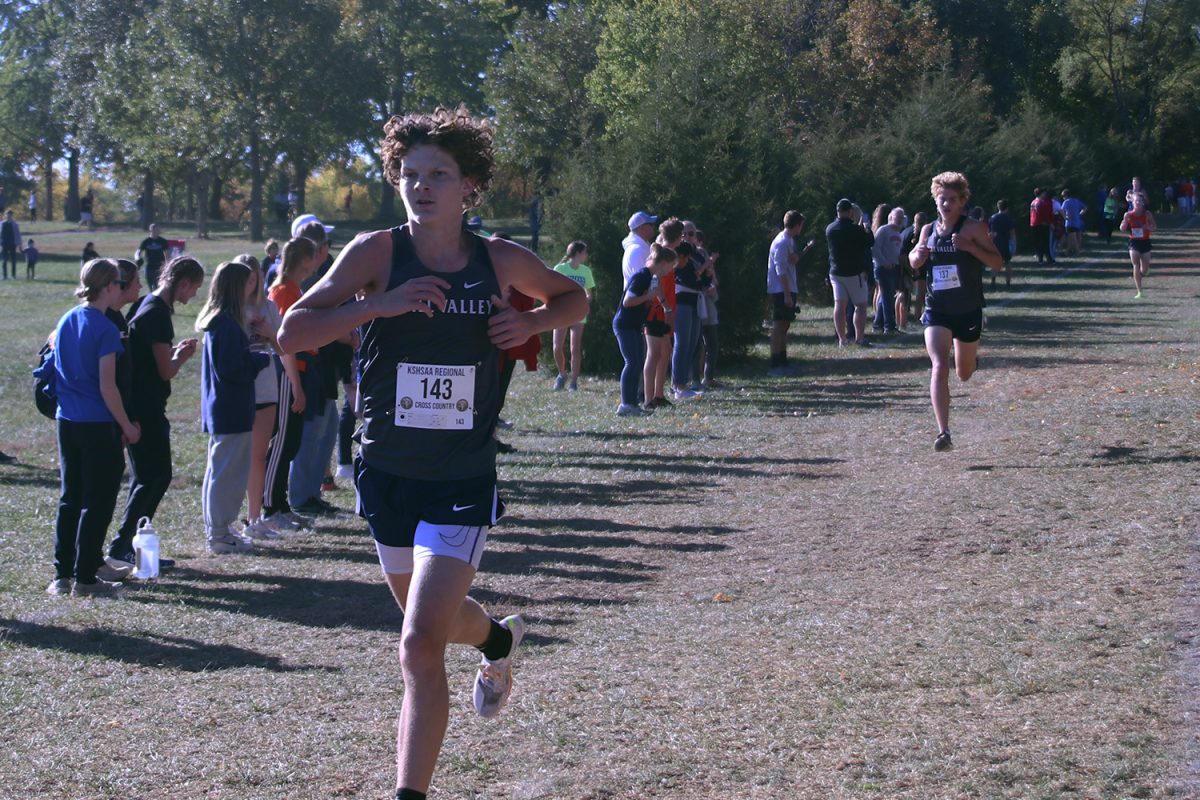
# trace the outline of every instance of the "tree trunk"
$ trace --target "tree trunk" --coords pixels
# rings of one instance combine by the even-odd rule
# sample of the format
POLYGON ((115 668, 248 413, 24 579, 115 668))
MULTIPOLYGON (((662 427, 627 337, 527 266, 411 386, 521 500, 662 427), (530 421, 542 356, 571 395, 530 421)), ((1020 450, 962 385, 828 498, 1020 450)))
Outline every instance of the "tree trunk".
POLYGON ((208 239, 208 212, 209 208, 208 195, 210 183, 208 170, 199 170, 193 178, 194 195, 197 200, 195 204, 196 235, 198 239, 208 239))
MULTIPOLYGON (((390 225, 395 223, 397 219, 394 188, 385 176, 382 181, 380 195, 380 203, 379 216, 380 222, 390 225)), ((385 114, 396 115, 400 114, 402 102, 402 94, 399 87, 392 87, 388 106, 385 110, 385 114)), ((403 56, 397 52, 398 65, 402 66, 403 56)), ((383 173, 381 162, 381 174, 383 173)), ((396 74, 401 76, 402 72, 396 74)))
POLYGON ((197 219, 196 196, 199 189, 199 178, 197 169, 194 166, 189 172, 186 189, 186 217, 189 219, 197 219))
POLYGON ((218 175, 212 175, 209 191, 209 204, 208 215, 210 219, 218 220, 222 219, 221 198, 223 187, 223 179, 218 175))
POLYGON ((308 175, 307 160, 304 155, 298 155, 293 157, 294 183, 298 196, 297 213, 302 214, 306 212, 306 184, 308 175))
POLYGON ((141 223, 143 230, 148 230, 150 224, 154 223, 156 219, 154 196, 155 188, 155 183, 153 174, 149 172, 145 172, 143 180, 143 191, 142 196, 143 200, 142 215, 141 223))
POLYGON ((78 149, 73 148, 68 151, 68 190, 64 213, 64 219, 68 221, 79 221, 80 217, 79 168, 79 153, 78 149))
POLYGON ((250 204, 250 232, 252 241, 258 242, 263 240, 262 198, 264 177, 261 162, 260 143, 257 133, 252 133, 250 144, 250 163, 252 182, 250 204))
POLYGON ((43 173, 45 196, 43 219, 50 222, 54 217, 53 181, 54 177, 53 163, 54 159, 48 148, 43 154, 43 173))

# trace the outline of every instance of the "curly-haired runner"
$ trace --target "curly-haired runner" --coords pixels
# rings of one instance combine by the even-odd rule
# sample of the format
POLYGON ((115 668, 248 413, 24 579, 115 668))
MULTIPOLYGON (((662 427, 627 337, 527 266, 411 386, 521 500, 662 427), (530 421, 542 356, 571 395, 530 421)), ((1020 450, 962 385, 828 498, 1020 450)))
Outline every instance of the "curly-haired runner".
POLYGON ((931 190, 939 215, 936 221, 923 227, 917 244, 909 255, 910 266, 916 272, 928 263, 928 288, 922 322, 926 323, 925 342, 931 362, 930 396, 939 432, 933 445, 936 451, 951 450, 949 376, 950 348, 953 343, 955 370, 961 381, 967 381, 976 369, 978 344, 982 330, 983 266, 995 271, 1003 270, 1003 260, 992 241, 986 223, 968 219, 963 212, 970 195, 966 176, 956 172, 943 172, 932 179, 931 190))
POLYGON ((387 124, 382 149, 386 175, 401 194, 409 220, 404 226, 361 234, 344 249, 330 271, 286 313, 279 337, 281 347, 291 352, 324 344, 362 326, 360 395, 363 408, 362 448, 354 470, 360 507, 372 531, 386 580, 404 615, 399 652, 405 687, 397 738, 397 799, 425 798, 446 729, 449 699, 445 663, 447 643, 471 644, 483 654, 474 693, 476 711, 487 718, 500 712, 511 689, 511 659, 525 628, 519 615, 496 621, 468 596, 488 532, 503 509, 496 488, 494 429, 500 404, 498 350, 524 343, 531 335, 574 324, 586 316, 588 304, 581 286, 546 267, 535 255, 513 242, 478 237, 464 230, 462 212, 477 203, 493 174, 492 138, 487 125, 464 112, 439 108, 433 113, 392 118, 387 124), (504 299, 512 288, 544 303, 530 312, 515 312, 504 299))

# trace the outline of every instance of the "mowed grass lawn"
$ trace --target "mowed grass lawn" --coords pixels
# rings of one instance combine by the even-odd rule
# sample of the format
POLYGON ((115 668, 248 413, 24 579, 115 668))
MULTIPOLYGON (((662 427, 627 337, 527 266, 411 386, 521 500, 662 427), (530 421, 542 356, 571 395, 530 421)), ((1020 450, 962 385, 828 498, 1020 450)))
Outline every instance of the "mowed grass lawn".
MULTIPOLYGON (((926 359, 917 336, 891 338, 869 351, 833 349, 827 309, 805 309, 790 341, 797 376, 767 380, 763 348, 723 368, 724 389, 644 420, 616 418, 616 376, 589 377, 577 393, 550 392, 551 372, 517 373, 505 413, 518 427, 503 436, 519 449, 499 462, 510 514, 494 531, 472 594, 498 615, 520 611, 530 623, 511 706, 495 721, 474 717, 469 696, 477 653, 457 647, 448 654, 452 718, 431 798, 1105 798, 1198 796, 1200 654, 1196 522, 1200 419, 1200 225, 1165 219, 1143 300, 1135 302, 1124 250, 1090 241, 1087 256, 1044 269, 1021 257, 1013 289, 992 291, 981 371, 966 385, 952 384, 955 451, 934 454, 926 359)), ((45 225, 26 228, 47 256, 36 282, 0 281, 0 448, 19 459, 0 471, 0 796, 16 798, 390 798, 395 725, 402 689, 396 655, 399 620, 363 525, 348 513, 249 557, 205 556, 200 508, 204 439, 198 427, 197 362, 184 368, 171 399, 176 478, 156 521, 165 551, 180 567, 117 602, 48 597, 58 476, 53 425, 36 414, 29 396, 29 371, 39 343, 71 301, 84 235, 45 225)), ((252 246, 226 231, 193 248, 208 266, 252 246)), ((132 253, 140 233, 90 233, 102 254, 132 253)), ((177 336, 189 335, 199 299, 176 314, 177 336)), ((353 493, 343 485, 329 499, 349 510, 353 493)))

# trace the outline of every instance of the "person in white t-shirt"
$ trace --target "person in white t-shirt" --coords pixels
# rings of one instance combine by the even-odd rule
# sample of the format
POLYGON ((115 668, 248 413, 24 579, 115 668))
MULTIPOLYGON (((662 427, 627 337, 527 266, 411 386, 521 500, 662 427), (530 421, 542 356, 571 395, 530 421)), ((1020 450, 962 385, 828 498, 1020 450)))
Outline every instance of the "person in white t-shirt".
MULTIPOLYGON (((772 302, 772 327, 770 337, 770 366, 768 374, 774 376, 786 374, 787 366, 786 343, 787 332, 796 314, 795 308, 798 286, 795 266, 799 259, 795 249, 794 239, 801 234, 805 223, 805 216, 797 210, 788 210, 783 217, 783 229, 776 235, 770 247, 767 274, 767 290, 772 302)), ((804 252, 813 245, 810 240, 804 252)))
POLYGON ((622 282, 625 287, 636 273, 643 268, 650 253, 650 244, 655 239, 658 217, 643 211, 639 211, 632 215, 628 222, 629 234, 622 242, 624 253, 622 261, 622 282))

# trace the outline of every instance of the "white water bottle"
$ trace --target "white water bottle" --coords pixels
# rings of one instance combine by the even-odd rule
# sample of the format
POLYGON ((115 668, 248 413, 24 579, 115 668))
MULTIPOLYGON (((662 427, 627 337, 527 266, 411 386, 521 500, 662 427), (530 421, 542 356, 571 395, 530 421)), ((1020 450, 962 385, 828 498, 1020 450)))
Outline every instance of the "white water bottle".
POLYGON ((136 558, 136 568, 132 577, 141 580, 149 580, 157 578, 159 573, 159 556, 160 548, 158 536, 148 517, 140 517, 137 530, 132 542, 136 558))

